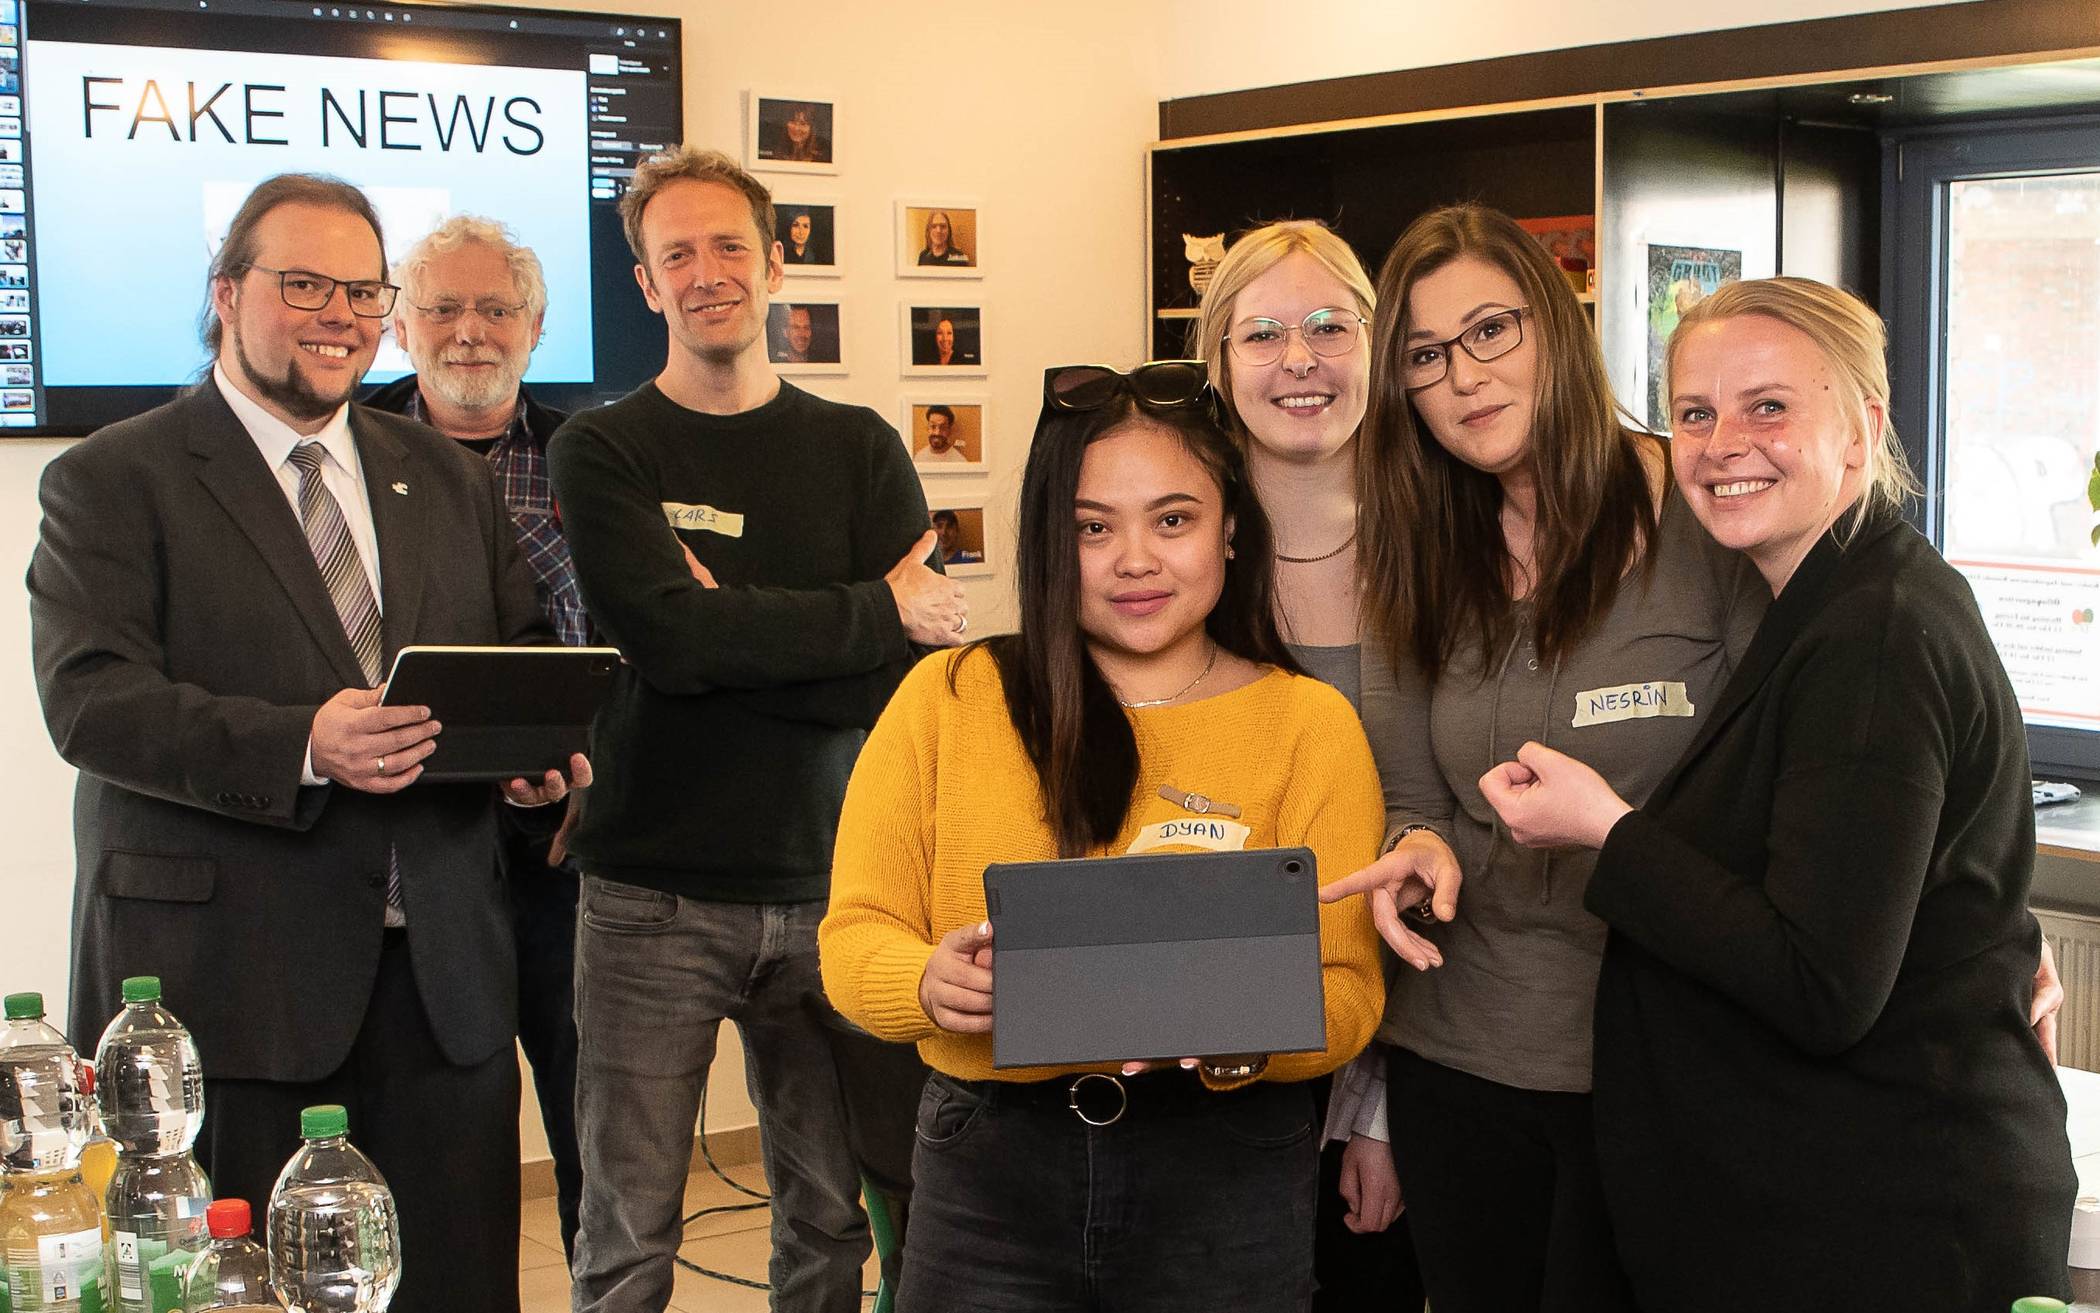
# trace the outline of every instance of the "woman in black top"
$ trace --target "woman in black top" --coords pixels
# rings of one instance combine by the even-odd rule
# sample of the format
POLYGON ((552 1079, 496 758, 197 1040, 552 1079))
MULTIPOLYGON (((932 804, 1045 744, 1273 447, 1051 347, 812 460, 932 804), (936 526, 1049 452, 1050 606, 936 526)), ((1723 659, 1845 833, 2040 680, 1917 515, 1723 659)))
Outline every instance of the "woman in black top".
POLYGON ((1520 843, 1601 848, 1585 902, 1612 927, 1596 1003, 1595 1123, 1605 1190, 1621 1253, 1643 1308, 1987 1310, 2036 1293, 2064 1294, 2073 1176, 2060 1089, 2028 1016, 2041 936, 2026 906, 2035 843, 2022 715, 1967 585, 1896 512, 1911 483, 1889 425, 1883 329, 1874 312, 1848 294, 1808 280, 1783 278, 1727 286, 1685 315, 1669 346, 1673 470, 1684 497, 1717 540, 1750 556, 1776 597, 1751 647, 1680 762, 1637 812, 1582 763, 1532 744, 1482 779, 1483 790, 1520 843))

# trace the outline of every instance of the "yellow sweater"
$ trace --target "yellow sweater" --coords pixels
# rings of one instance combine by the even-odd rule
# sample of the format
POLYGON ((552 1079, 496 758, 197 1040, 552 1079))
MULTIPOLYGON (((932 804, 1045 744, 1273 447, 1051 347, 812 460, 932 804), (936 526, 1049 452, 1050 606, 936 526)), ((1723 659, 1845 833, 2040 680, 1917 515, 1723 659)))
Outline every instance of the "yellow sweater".
MULTIPOLYGON (((916 1041, 926 1063, 962 1079, 1035 1080, 1102 1067, 993 1070, 991 1036, 940 1032, 920 1005, 917 990, 934 945, 949 932, 986 919, 982 872, 991 863, 1052 859, 1057 847, 1041 806, 1037 775, 1010 720, 994 660, 981 651, 929 655, 909 674, 871 733, 849 783, 838 832, 829 910, 819 932, 823 982, 836 1008, 885 1041, 916 1041), (947 686, 950 664, 961 660, 955 693, 947 686)), ((1223 829, 1227 845, 1258 849, 1303 845, 1313 850, 1323 883, 1357 870, 1376 857, 1385 819, 1375 767, 1357 717, 1339 692, 1315 680, 1273 670, 1243 688, 1188 704, 1132 711, 1140 762, 1137 788, 1123 828, 1107 851, 1192 851, 1188 844, 1161 841, 1160 823, 1200 819, 1247 827, 1243 845, 1235 829, 1223 829), (1157 795, 1167 785, 1241 807, 1237 822, 1216 815, 1200 818, 1157 795)), ((1363 899, 1354 897, 1319 913, 1328 1048, 1273 1058, 1264 1079, 1303 1080, 1338 1067, 1365 1047, 1381 1015, 1384 995, 1377 936, 1363 899)))

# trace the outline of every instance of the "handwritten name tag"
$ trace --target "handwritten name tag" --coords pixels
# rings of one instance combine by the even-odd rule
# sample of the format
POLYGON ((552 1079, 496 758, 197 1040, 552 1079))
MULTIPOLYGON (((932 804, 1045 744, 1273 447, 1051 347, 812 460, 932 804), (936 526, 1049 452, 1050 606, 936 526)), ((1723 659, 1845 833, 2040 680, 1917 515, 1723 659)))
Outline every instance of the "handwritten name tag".
POLYGON ((1183 846, 1222 852, 1243 850, 1251 833, 1249 826, 1232 821, 1213 818, 1168 820, 1143 827, 1126 851, 1130 854, 1137 854, 1168 846, 1183 846))
POLYGON ((732 538, 742 538, 745 518, 741 513, 721 511, 709 506, 662 501, 661 506, 668 522, 674 528, 713 532, 732 538))
POLYGON ((1690 717, 1696 714, 1682 681, 1648 681, 1579 692, 1575 696, 1575 712, 1571 727, 1579 728, 1593 725, 1656 717, 1690 717))

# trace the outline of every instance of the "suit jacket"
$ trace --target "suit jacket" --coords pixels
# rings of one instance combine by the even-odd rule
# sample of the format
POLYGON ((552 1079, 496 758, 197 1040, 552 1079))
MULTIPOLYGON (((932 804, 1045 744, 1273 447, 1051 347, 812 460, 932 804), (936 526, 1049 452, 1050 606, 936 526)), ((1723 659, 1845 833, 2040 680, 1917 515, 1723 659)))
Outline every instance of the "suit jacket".
POLYGON ((1695 1289, 1702 1309, 1987 1310, 2029 1294, 2062 1293, 2074 1181, 2058 1081, 2027 1023, 2040 932, 2026 905, 2035 849, 2022 714, 1965 581, 1905 522, 1872 517, 1848 546, 1826 534, 1783 588, 1707 722, 1644 807, 1614 826, 1593 873, 1586 905, 1611 926, 1597 998, 1594 1109, 1601 1168, 1615 1232, 1643 1308, 1679 1308, 1695 1289))
MULTIPOLYGON (((42 482, 43 529, 28 574, 36 674, 47 724, 61 755, 77 768, 71 1003, 72 1039, 87 1050, 119 1005, 123 976, 157 974, 213 1077, 310 1082, 347 1058, 370 996, 381 949, 388 850, 399 852, 413 969, 439 1046, 453 1063, 478 1062, 511 1042, 516 1026, 512 935, 497 873, 490 786, 417 784, 389 797, 301 784, 307 741, 320 702, 364 680, 294 510, 216 386, 208 380, 153 411, 105 428, 50 463, 42 482)), ((408 643, 490 644, 545 640, 530 577, 486 465, 421 425, 354 405, 349 419, 369 493, 381 570, 384 665, 408 643)))

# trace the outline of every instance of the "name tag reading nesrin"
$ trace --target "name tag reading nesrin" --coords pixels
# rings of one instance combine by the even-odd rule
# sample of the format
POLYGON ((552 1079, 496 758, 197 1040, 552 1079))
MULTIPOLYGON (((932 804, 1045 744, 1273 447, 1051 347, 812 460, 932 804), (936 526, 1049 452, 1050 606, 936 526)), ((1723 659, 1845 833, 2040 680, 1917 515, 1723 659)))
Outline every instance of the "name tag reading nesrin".
POLYGON ((1573 728, 1653 717, 1690 717, 1696 714, 1682 681, 1647 681, 1578 692, 1575 697, 1575 713, 1571 723, 1573 728))

